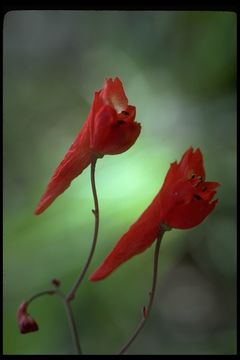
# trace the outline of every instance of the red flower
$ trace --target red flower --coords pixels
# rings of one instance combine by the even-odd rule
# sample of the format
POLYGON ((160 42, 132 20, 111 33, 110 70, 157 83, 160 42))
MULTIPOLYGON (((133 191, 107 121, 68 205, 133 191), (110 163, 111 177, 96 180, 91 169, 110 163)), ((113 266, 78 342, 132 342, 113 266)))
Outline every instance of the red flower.
POLYGON ((17 318, 19 329, 22 334, 38 331, 38 326, 34 319, 32 319, 30 315, 27 312, 27 308, 28 304, 29 303, 25 302, 21 304, 17 312, 17 318))
POLYGON ((141 129, 140 124, 134 121, 136 113, 135 107, 128 104, 128 100, 126 96, 120 79, 118 77, 113 80, 107 79, 102 89, 95 94, 91 109, 87 119, 74 142, 61 162, 55 171, 39 204, 35 211, 36 215, 42 213, 55 199, 58 196, 68 188, 74 178, 81 174, 84 169, 95 159, 104 155, 110 155, 119 154, 126 151, 134 144, 140 133, 141 129))
POLYGON ((107 276, 115 269, 123 263, 135 255, 144 251, 152 244, 157 237, 161 229, 161 225, 167 226, 167 228, 188 229, 199 224, 211 213, 218 201, 218 200, 211 201, 216 193, 215 189, 220 185, 216 182, 206 182, 201 151, 197 148, 195 153, 191 147, 183 156, 179 164, 176 162, 172 163, 165 179, 163 186, 151 204, 139 218, 121 238, 112 251, 105 260, 89 279, 93 281, 101 280, 107 276))

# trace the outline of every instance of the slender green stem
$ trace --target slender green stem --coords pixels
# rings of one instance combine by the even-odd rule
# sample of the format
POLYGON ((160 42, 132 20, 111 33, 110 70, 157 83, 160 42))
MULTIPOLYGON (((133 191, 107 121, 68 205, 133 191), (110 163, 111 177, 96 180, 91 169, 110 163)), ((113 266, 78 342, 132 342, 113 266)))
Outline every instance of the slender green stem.
POLYGON ((65 308, 68 320, 69 326, 73 340, 74 344, 75 344, 76 352, 78 355, 82 355, 82 352, 79 339, 78 337, 78 333, 72 310, 70 305, 65 298, 65 294, 59 289, 56 289, 54 292, 59 295, 59 296, 62 300, 65 308))
POLYGON ((53 295, 57 293, 57 291, 55 290, 46 290, 41 292, 40 292, 34 295, 30 298, 27 301, 28 305, 29 304, 34 300, 45 295, 53 295))
POLYGON ((77 354, 82 355, 81 345, 79 340, 77 328, 70 303, 74 299, 76 292, 80 285, 87 271, 93 256, 95 249, 97 241, 99 226, 99 209, 97 193, 95 181, 95 170, 96 166, 97 158, 92 160, 91 167, 91 182, 95 209, 92 211, 95 217, 95 224, 92 244, 88 258, 78 278, 72 288, 66 296, 63 293, 60 289, 43 291, 36 294, 30 298, 27 302, 28 304, 37 298, 44 295, 49 295, 58 294, 62 300, 65 308, 69 324, 70 329, 75 346, 77 354))
POLYGON ((160 246, 163 235, 165 231, 161 230, 158 237, 155 248, 154 257, 153 273, 151 290, 149 294, 149 301, 147 307, 143 307, 143 316, 139 324, 133 334, 124 346, 119 353, 119 355, 120 355, 124 354, 140 332, 144 326, 150 314, 152 307, 155 294, 156 287, 157 281, 158 261, 160 246))
POLYGON ((78 332, 76 324, 71 307, 71 304, 66 300, 64 296, 63 297, 63 301, 65 308, 68 320, 69 326, 72 336, 75 345, 76 351, 76 352, 78 355, 82 355, 82 352, 78 335, 78 332))
POLYGON ((69 325, 76 348, 77 354, 82 355, 82 352, 77 329, 73 314, 70 303, 75 297, 77 291, 87 271, 94 253, 95 247, 96 247, 99 225, 99 209, 98 200, 95 181, 95 171, 97 159, 94 159, 91 164, 91 181, 94 203, 95 208, 93 211, 95 218, 95 225, 93 239, 92 244, 88 258, 80 274, 72 288, 66 296, 62 294, 64 304, 68 319, 69 325))
POLYGON ((71 302, 74 298, 79 287, 87 271, 93 256, 95 249, 97 241, 99 226, 99 209, 97 193, 95 181, 95 171, 97 159, 94 159, 91 164, 91 182, 95 209, 93 210, 92 211, 95 217, 95 225, 92 244, 87 260, 78 278, 72 288, 69 292, 66 297, 66 302, 71 302))

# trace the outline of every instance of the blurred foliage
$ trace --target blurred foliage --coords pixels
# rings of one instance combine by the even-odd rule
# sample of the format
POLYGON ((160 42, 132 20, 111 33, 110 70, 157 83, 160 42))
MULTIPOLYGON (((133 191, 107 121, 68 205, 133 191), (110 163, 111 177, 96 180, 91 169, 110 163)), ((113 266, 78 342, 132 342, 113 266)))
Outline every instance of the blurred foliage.
MULTIPOLYGON (((4 121, 4 354, 72 354, 73 348, 64 311, 57 298, 52 297, 40 299, 31 305, 31 313, 41 326, 39 332, 23 336, 19 334, 16 323, 16 310, 21 301, 34 293, 48 288, 52 277, 61 277, 64 289, 69 289, 84 263, 91 243, 94 220, 91 211, 93 205, 88 168, 45 213, 38 217, 32 214, 52 173, 72 142, 87 116, 94 92, 100 89, 106 77, 119 76, 123 81, 129 102, 137 107, 137 119, 142 125, 142 133, 134 147, 124 154, 104 157, 97 164, 97 183, 101 212, 99 242, 88 275, 97 267, 119 238, 150 202, 160 187, 171 162, 178 160, 189 146, 200 147, 204 155, 207 179, 222 183, 218 195, 220 202, 213 214, 202 225, 187 231, 175 230, 165 236, 160 254, 158 290, 151 318, 142 332, 129 350, 129 354, 236 354, 236 79, 236 14, 228 12, 148 11, 14 11, 6 14, 4 21, 3 85, 4 121)), ((73 306, 85 354, 115 354, 126 341, 139 321, 142 306, 146 303, 151 279, 153 247, 146 252, 132 259, 104 281, 97 283, 83 282, 73 306)))

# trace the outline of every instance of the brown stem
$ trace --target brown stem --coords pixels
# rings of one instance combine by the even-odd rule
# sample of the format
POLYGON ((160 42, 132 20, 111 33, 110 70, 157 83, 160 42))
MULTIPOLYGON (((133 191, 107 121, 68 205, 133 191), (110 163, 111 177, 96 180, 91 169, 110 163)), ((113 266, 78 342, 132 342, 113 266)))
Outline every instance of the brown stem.
POLYGON ((92 211, 95 217, 95 225, 93 239, 92 244, 88 258, 77 280, 70 291, 69 292, 66 297, 66 302, 71 302, 74 298, 76 294, 76 292, 80 285, 87 271, 93 256, 95 249, 97 241, 99 225, 99 209, 98 200, 95 181, 95 170, 97 159, 94 159, 91 164, 91 182, 95 209, 93 210, 92 211))
POLYGON ((129 347, 143 328, 149 316, 153 303, 156 287, 157 281, 158 261, 160 246, 161 241, 165 230, 161 230, 157 239, 156 246, 155 245, 154 259, 153 272, 152 285, 151 290, 149 294, 149 301, 147 307, 143 307, 143 317, 135 331, 128 341, 124 346, 119 353, 119 355, 121 355, 125 353, 125 352, 129 347))

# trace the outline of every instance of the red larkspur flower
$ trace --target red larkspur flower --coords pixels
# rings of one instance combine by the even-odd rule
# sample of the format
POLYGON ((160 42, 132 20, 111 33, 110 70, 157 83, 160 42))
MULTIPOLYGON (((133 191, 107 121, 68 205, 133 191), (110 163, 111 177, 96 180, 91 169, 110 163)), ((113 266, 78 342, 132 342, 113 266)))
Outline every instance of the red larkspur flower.
POLYGON ((27 313, 27 308, 28 304, 27 302, 23 302, 18 309, 17 314, 17 318, 19 329, 22 334, 26 334, 26 333, 38 331, 38 325, 34 319, 27 313))
POLYGON ((157 237, 161 229, 161 224, 169 228, 188 229, 198 225, 210 214, 217 204, 218 200, 212 200, 216 192, 215 190, 220 184, 216 182, 205 182, 205 173, 203 165, 203 157, 199 148, 194 151, 191 147, 183 156, 179 164, 175 162, 171 164, 162 187, 150 205, 139 218, 121 238, 113 249, 98 269, 94 272, 90 278, 91 281, 95 281, 100 280, 106 277, 114 270, 127 260, 147 249, 154 241, 157 237))
POLYGON ((125 94, 121 80, 117 77, 114 79, 107 79, 102 89, 96 92, 94 98, 90 112, 80 132, 63 159, 55 171, 47 187, 46 191, 42 197, 35 211, 36 215, 40 214, 62 193, 70 186, 72 180, 76 177, 95 159, 102 156, 119 154, 126 151, 134 144, 140 133, 141 127, 139 123, 135 122, 136 109, 133 105, 128 105, 128 100, 125 94))

